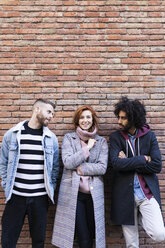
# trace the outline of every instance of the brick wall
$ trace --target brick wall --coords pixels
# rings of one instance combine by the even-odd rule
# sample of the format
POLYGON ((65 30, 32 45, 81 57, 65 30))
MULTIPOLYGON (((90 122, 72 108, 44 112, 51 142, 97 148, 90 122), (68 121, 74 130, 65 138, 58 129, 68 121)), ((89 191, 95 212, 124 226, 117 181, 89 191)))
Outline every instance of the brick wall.
MULTIPOLYGON (((31 112, 31 106, 36 98, 43 97, 57 100, 56 116, 50 127, 58 136, 60 144, 64 134, 73 128, 72 123, 73 111, 79 106, 85 104, 91 104, 97 112, 100 120, 100 134, 106 137, 117 127, 115 118, 113 114, 113 104, 123 95, 128 95, 131 99, 140 98, 146 106, 148 112, 147 119, 152 128, 156 133, 162 154, 163 164, 162 173, 159 175, 164 217, 165 215, 165 113, 165 66, 164 62, 165 56, 165 0, 144 1, 134 0, 93 0, 89 1, 85 0, 46 0, 0 0, 0 122, 0 142, 5 131, 21 120, 30 118, 31 112)), ((111 182, 109 173, 105 177, 106 218, 107 248, 125 247, 124 241, 120 227, 112 226, 109 220, 109 209, 111 182)), ((140 228, 140 248, 164 248, 165 244, 154 244, 140 228)), ((31 248, 27 220, 26 220, 18 245, 19 248, 31 248)), ((49 211, 46 244, 46 248, 52 247, 50 244, 55 207, 51 206, 49 211)), ((1 188, 0 199, 0 216, 4 208, 4 196, 1 188)))

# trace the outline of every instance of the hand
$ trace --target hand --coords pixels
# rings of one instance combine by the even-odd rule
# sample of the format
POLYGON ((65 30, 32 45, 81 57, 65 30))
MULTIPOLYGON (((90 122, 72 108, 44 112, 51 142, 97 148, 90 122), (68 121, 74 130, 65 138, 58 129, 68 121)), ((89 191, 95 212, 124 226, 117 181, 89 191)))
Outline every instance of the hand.
POLYGON ((150 156, 144 155, 145 158, 147 162, 150 162, 151 161, 151 157, 150 156))
POLYGON ((78 175, 83 176, 83 172, 80 165, 79 167, 78 165, 77 169, 77 173, 78 175))
POLYGON ((121 158, 127 158, 124 152, 122 151, 120 151, 118 157, 121 158))
POLYGON ((91 137, 88 141, 88 142, 87 146, 89 150, 95 145, 96 141, 95 139, 91 139, 91 137))

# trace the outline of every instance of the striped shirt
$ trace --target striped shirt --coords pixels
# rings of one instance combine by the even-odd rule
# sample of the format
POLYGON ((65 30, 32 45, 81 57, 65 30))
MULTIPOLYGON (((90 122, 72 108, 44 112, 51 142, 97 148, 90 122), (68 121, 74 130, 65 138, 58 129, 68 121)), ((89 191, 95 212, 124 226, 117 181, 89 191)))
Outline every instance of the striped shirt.
POLYGON ((13 193, 17 195, 28 197, 35 196, 39 196, 47 194, 46 191, 44 181, 44 152, 42 144, 43 134, 43 130, 41 129, 32 129, 28 126, 28 122, 25 122, 25 123, 22 128, 21 132, 20 145, 20 155, 16 174, 15 181, 13 189, 13 193))

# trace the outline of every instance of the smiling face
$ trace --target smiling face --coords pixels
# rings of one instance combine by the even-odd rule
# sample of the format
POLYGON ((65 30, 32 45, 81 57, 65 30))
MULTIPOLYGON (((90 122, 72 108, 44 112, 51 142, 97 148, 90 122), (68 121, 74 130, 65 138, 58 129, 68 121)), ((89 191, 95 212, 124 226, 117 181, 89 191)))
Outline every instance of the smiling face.
POLYGON ((54 116, 54 108, 49 104, 42 103, 40 107, 38 107, 38 110, 36 116, 37 120, 41 127, 42 126, 48 126, 49 123, 54 116))
POLYGON ((79 121, 79 125, 81 129, 87 131, 91 128, 93 123, 93 119, 91 111, 87 110, 84 110, 80 116, 79 121))

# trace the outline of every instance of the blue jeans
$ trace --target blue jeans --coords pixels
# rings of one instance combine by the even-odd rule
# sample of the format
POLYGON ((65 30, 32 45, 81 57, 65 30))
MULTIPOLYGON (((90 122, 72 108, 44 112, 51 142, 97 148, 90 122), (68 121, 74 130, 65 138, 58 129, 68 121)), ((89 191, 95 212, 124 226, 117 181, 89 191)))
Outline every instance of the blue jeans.
POLYGON ((7 203, 2 217, 2 234, 1 238, 2 248, 15 248, 23 226, 25 217, 27 214, 29 224, 30 234, 30 235, 32 239, 32 247, 35 248, 43 248, 44 246, 45 237, 46 229, 46 221, 48 206, 48 195, 33 197, 26 197, 15 195, 13 194, 11 198, 7 203))

